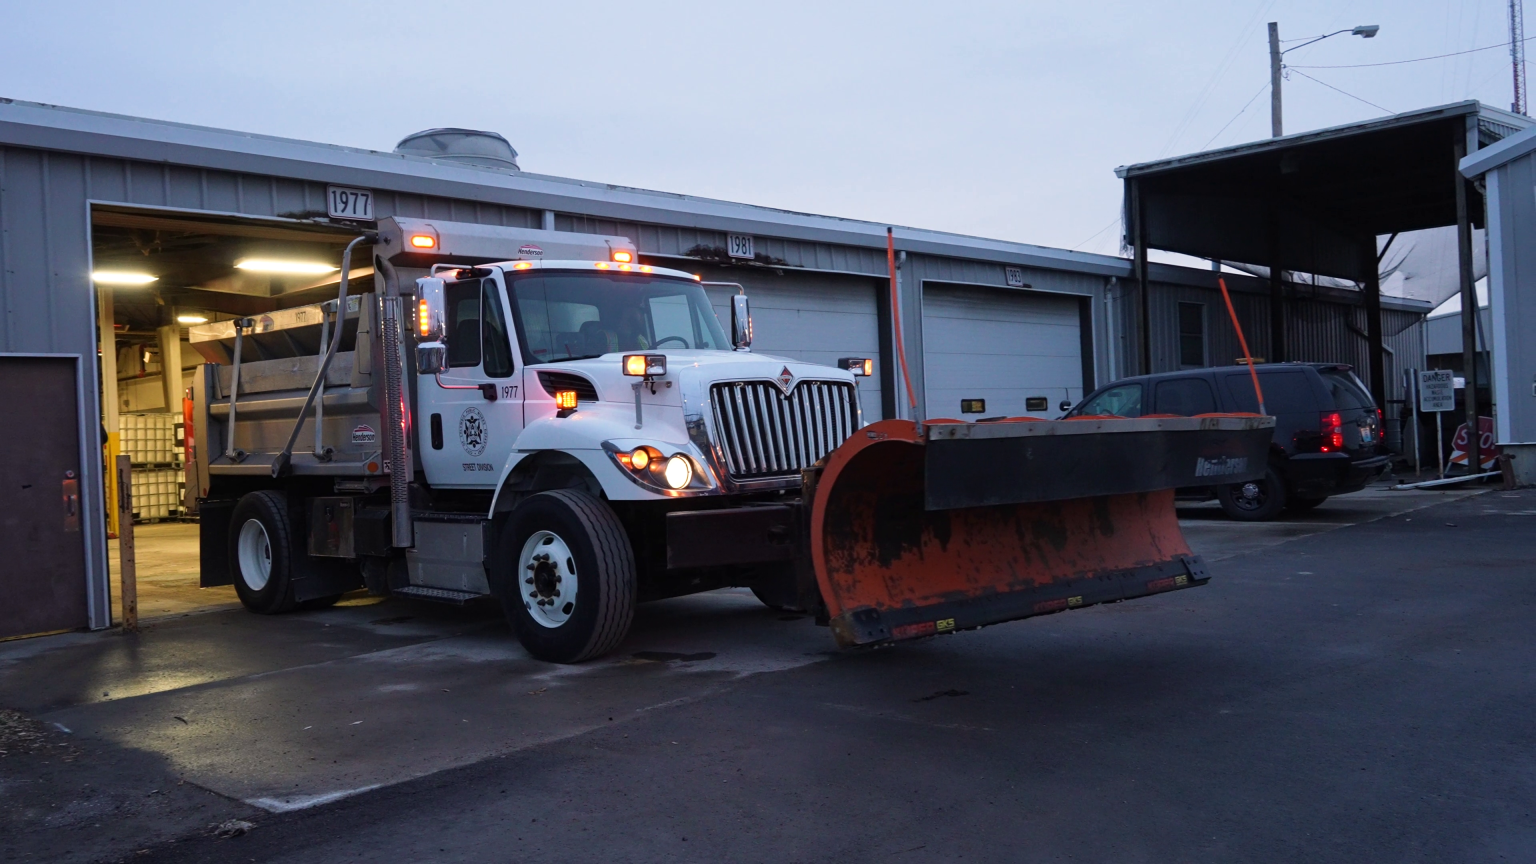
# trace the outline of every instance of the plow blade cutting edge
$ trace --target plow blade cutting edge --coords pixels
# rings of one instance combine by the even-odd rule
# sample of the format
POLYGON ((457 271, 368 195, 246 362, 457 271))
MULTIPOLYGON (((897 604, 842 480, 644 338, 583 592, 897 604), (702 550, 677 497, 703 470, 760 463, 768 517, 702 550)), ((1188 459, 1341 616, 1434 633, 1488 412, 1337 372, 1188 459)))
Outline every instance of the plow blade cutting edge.
POLYGON ((1211 415, 1186 418, 1087 418, 1059 421, 958 422, 886 420, 863 428, 829 456, 812 483, 811 552, 816 578, 839 645, 868 645, 953 631, 1203 584, 1209 578, 1202 561, 1188 550, 1174 510, 1174 489, 1246 481, 1264 475, 1274 418, 1256 415, 1211 415))

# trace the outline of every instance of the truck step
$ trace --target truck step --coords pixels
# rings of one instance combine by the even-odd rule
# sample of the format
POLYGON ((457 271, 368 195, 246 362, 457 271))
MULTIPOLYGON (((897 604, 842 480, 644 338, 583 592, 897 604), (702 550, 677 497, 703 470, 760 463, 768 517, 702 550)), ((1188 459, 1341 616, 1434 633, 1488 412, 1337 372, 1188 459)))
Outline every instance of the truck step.
POLYGON ((469 602, 484 596, 476 593, 431 587, 410 585, 391 589, 391 595, 426 600, 462 606, 469 602))

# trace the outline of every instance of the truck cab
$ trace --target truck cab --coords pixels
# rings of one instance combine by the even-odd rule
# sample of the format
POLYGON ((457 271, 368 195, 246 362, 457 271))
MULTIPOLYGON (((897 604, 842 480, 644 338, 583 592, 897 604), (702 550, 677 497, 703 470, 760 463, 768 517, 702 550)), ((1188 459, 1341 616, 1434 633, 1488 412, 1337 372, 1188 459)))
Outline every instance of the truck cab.
POLYGON ((389 218, 368 241, 373 250, 374 292, 349 295, 344 277, 337 301, 299 315, 210 325, 192 339, 210 362, 198 376, 197 399, 202 438, 204 585, 233 582, 245 606, 262 614, 321 604, 352 588, 459 603, 493 595, 528 651, 544 659, 567 663, 603 654, 623 639, 637 602, 734 585, 750 587, 770 605, 797 606, 813 582, 802 559, 801 474, 862 427, 853 376, 870 368, 862 357, 832 368, 752 353, 749 301, 738 289, 732 298, 730 331, 720 325, 698 275, 644 263, 628 238, 389 218), (298 356, 265 359, 278 344, 297 346, 298 356), (314 430, 314 449, 295 447, 301 429, 314 430), (267 345, 255 361, 240 348, 267 345))

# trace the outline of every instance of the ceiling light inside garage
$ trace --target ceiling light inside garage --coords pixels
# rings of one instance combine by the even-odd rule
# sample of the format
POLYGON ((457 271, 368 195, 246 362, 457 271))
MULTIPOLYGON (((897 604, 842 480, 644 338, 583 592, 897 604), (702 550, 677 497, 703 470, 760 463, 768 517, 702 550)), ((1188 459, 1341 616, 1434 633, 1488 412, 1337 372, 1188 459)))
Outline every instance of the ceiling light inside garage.
POLYGON ((114 285, 144 285, 157 281, 158 277, 148 274, 120 271, 94 271, 92 275, 93 281, 99 284, 114 285))
POLYGON ((233 265, 238 269, 254 272, 273 274, 312 275, 321 275, 335 272, 338 268, 324 263, 267 259, 242 259, 233 265))
POLYGON ((205 315, 197 314, 181 314, 176 316, 176 321, 181 324, 188 325, 195 325, 207 323, 208 319, 205 315))

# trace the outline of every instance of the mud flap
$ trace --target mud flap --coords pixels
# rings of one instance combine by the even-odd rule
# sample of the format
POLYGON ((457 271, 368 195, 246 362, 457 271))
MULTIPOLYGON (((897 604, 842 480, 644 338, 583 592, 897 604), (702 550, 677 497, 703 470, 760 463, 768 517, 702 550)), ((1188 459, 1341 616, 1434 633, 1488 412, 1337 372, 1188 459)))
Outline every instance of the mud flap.
POLYGON ((1069 421, 999 424, 929 423, 922 431, 909 421, 885 421, 866 427, 831 455, 813 487, 811 550, 817 578, 838 644, 849 646, 915 638, 1205 584, 1210 576, 1183 539, 1174 508, 1174 489, 1218 471, 1225 482, 1237 482, 1263 470, 1273 422, 1269 417, 1069 421), (1074 489, 1083 490, 1081 497, 1062 497, 1074 489))

